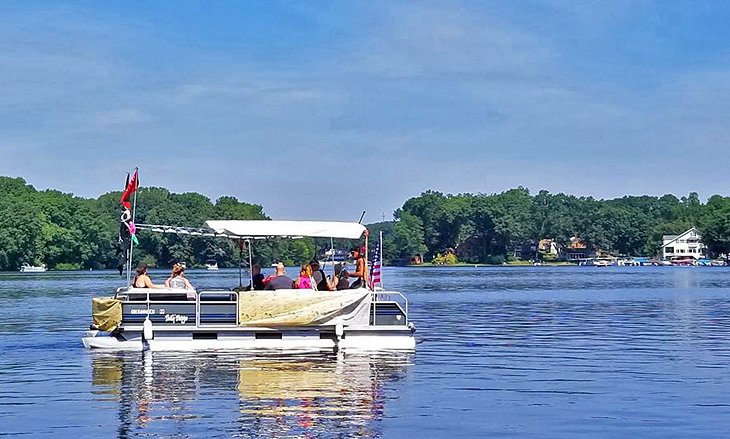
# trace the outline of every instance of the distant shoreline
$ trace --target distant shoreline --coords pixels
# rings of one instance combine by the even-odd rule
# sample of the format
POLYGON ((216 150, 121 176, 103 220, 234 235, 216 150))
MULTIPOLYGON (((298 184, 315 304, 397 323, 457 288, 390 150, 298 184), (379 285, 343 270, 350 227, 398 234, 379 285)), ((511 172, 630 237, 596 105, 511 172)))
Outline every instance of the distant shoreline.
MULTIPOLYGON (((443 265, 428 263, 405 265, 385 265, 392 267, 422 268, 441 267, 445 268, 454 267, 473 267, 477 268, 482 267, 531 267, 536 266, 532 263, 519 261, 521 262, 516 262, 501 264, 490 264, 480 263, 472 264, 468 263, 446 264, 441 264, 443 265)), ((578 266, 578 263, 566 262, 543 262, 538 265, 541 266, 578 266)))

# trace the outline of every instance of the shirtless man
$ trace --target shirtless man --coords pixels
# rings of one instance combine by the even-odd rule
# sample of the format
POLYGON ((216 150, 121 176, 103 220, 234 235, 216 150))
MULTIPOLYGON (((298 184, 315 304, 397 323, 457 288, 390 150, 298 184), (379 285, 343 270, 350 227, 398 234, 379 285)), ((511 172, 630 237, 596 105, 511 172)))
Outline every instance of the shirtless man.
POLYGON ((350 288, 364 288, 367 284, 367 279, 368 275, 364 252, 364 247, 359 248, 351 250, 351 256, 355 262, 355 271, 351 273, 347 272, 347 276, 351 278, 354 277, 357 279, 350 285, 350 288))

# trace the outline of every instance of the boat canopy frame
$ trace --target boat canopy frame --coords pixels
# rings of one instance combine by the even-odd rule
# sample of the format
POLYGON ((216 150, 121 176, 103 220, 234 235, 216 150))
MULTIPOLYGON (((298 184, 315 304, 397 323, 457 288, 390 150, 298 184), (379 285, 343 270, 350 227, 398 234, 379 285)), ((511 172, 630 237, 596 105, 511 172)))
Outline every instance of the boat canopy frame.
MULTIPOLYGON (((334 247, 333 239, 360 239, 364 234, 365 238, 365 258, 367 259, 368 234, 365 226, 359 222, 311 221, 267 220, 209 220, 205 222, 205 227, 187 227, 151 224, 137 224, 137 229, 155 232, 189 236, 225 238, 236 240, 241 243, 245 242, 248 247, 249 267, 253 262, 253 254, 252 241, 279 238, 300 239, 305 237, 316 238, 330 238, 330 248, 334 247)), ((242 287, 242 269, 239 262, 239 286, 242 287)), ((238 258, 242 260, 243 245, 239 245, 240 253, 238 258)), ((253 275, 250 271, 250 281, 253 286, 253 275)))
POLYGON ((205 222, 205 227, 185 227, 151 224, 138 224, 136 228, 154 232, 193 236, 226 238, 238 240, 257 240, 271 238, 285 238, 296 239, 305 237, 318 238, 353 239, 359 239, 367 230, 365 226, 359 223, 349 222, 317 221, 252 220, 210 220, 205 222))

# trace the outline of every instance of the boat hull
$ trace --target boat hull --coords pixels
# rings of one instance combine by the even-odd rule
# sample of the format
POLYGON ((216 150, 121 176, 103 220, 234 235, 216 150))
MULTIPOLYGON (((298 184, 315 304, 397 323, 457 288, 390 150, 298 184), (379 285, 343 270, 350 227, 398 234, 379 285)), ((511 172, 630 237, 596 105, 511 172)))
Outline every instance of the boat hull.
POLYGON ((118 350, 184 351, 207 350, 246 350, 267 349, 290 350, 361 350, 365 351, 396 350, 410 351, 415 349, 414 327, 362 326, 364 327, 342 328, 342 336, 338 337, 336 327, 317 327, 274 330, 267 328, 242 328, 234 330, 227 328, 164 329, 154 330, 152 338, 144 340, 142 328, 115 334, 96 330, 88 331, 82 339, 84 346, 89 349, 118 350))
POLYGON ((118 298, 93 298, 92 303, 94 323, 83 339, 84 346, 91 349, 146 350, 162 351, 275 349, 296 350, 346 349, 351 350, 413 350, 415 346, 415 326, 408 321, 408 304, 404 296, 398 292, 389 291, 349 290, 335 293, 304 290, 248 291, 201 291, 190 299, 186 291, 170 289, 152 290, 131 288, 116 292, 118 298))

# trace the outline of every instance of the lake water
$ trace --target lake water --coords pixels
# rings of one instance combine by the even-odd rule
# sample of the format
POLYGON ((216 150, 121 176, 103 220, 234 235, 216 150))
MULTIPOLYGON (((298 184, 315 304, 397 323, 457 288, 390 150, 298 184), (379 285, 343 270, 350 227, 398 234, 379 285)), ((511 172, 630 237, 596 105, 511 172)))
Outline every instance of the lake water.
MULTIPOLYGON (((79 340, 90 321, 90 297, 109 294, 122 283, 113 272, 21 274, 0 273, 0 436, 53 437, 450 437, 721 437, 730 430, 730 268, 661 267, 385 268, 385 285, 407 294, 419 344, 415 353, 289 355, 233 353, 178 354, 168 353, 103 353, 84 350, 79 340)), ((238 283, 236 271, 209 272, 190 270, 188 276, 196 286, 231 286, 238 283)), ((154 280, 163 280, 163 272, 151 274, 154 280)))

